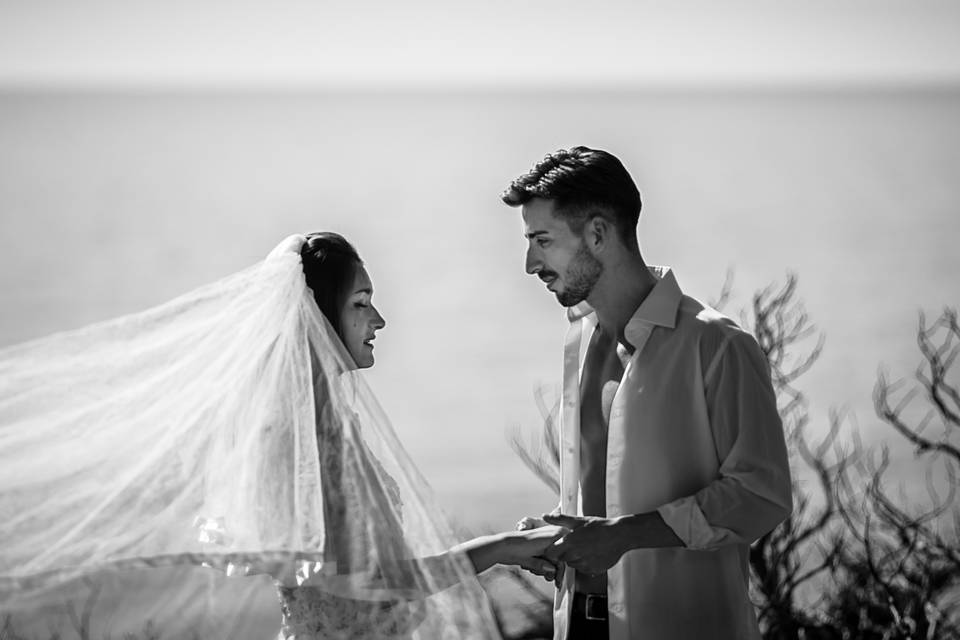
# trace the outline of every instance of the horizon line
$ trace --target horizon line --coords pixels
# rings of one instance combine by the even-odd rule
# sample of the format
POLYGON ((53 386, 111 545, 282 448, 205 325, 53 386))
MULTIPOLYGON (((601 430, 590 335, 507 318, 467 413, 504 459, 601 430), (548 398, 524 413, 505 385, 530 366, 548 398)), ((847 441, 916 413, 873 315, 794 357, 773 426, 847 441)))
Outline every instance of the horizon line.
POLYGON ((55 94, 59 93, 124 94, 304 94, 467 94, 583 94, 593 92, 599 94, 641 94, 645 93, 710 94, 737 93, 753 94, 880 93, 951 93, 960 90, 960 77, 940 78, 876 79, 839 79, 705 80, 649 81, 543 82, 535 83, 475 81, 361 82, 327 81, 242 81, 234 80, 208 81, 177 79, 147 81, 87 80, 26 81, 0 78, 0 94, 55 94))

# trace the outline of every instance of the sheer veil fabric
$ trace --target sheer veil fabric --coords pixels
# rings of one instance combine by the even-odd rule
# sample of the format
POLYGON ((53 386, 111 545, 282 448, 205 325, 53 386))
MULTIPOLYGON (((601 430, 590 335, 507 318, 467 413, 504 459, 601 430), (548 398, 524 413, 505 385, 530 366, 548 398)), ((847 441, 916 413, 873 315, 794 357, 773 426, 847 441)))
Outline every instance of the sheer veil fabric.
POLYGON ((299 638, 499 638, 486 598, 466 557, 445 551, 457 542, 429 488, 405 452, 392 427, 305 285, 299 251, 303 237, 287 238, 261 263, 144 312, 0 350, 0 615, 27 625, 56 614, 87 625, 92 637, 131 630, 117 626, 128 610, 134 631, 172 609, 179 624, 202 637, 250 637, 230 623, 269 587, 276 612, 272 632, 279 628, 282 609, 284 635, 299 638), (197 612, 198 628, 187 623, 187 611, 197 612))

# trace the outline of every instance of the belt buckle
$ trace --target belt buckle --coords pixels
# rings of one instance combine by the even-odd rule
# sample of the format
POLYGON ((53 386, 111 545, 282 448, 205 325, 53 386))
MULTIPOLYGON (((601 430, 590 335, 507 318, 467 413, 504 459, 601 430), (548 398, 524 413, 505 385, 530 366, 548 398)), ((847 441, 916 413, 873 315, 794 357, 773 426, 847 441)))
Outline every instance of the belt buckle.
POLYGON ((605 621, 608 619, 607 598, 606 596, 595 594, 585 594, 585 619, 591 621, 605 621))

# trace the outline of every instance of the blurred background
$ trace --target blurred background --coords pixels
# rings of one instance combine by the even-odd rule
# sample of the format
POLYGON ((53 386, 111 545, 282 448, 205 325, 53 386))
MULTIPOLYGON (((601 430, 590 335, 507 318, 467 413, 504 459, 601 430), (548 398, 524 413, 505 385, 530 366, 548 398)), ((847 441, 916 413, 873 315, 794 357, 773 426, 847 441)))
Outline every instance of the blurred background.
POLYGON ((389 323, 378 339, 370 380, 396 429, 453 520, 474 531, 510 529, 521 516, 552 510, 556 499, 511 449, 510 434, 536 440, 543 421, 533 392, 558 388, 565 319, 553 296, 523 270, 524 247, 519 212, 499 203, 500 191, 549 151, 582 143, 620 156, 644 195, 639 240, 647 262, 672 266, 686 294, 715 300, 733 272, 727 312, 736 317, 755 291, 796 273, 797 295, 825 341, 820 359, 796 384, 808 400, 810 438, 825 437, 835 408, 846 412, 840 440, 854 427, 866 446, 891 446, 890 476, 908 497, 927 495, 910 443, 876 418, 872 394, 880 366, 894 379, 909 378, 922 359, 915 343, 919 311, 932 318, 958 301, 960 210, 960 6, 949 2, 634 3, 523 2, 439 3, 3 2, 0 11, 0 344, 5 346, 151 306, 254 263, 290 232, 328 229, 342 233, 357 246, 375 283, 375 301, 389 323))

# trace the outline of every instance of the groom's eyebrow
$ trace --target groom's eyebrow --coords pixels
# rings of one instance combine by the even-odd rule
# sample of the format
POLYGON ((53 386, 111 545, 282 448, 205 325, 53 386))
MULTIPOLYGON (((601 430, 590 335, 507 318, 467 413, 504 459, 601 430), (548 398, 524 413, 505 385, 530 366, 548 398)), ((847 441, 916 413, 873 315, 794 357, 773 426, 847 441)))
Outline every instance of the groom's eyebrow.
POLYGON ((528 239, 533 239, 533 238, 538 236, 547 234, 548 232, 544 230, 537 230, 539 231, 534 231, 526 233, 525 236, 528 239))

